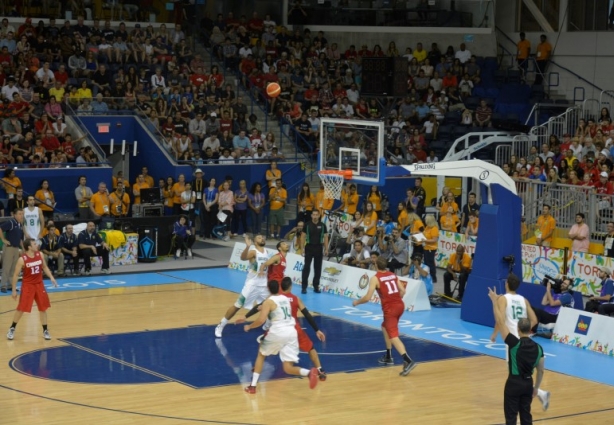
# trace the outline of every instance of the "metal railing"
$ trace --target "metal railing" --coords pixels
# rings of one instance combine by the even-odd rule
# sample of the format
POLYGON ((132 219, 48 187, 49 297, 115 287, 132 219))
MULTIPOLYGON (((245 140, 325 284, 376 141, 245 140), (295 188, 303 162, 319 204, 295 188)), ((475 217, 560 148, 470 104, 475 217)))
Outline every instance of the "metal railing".
POLYGON ((581 186, 525 179, 515 179, 517 191, 523 202, 526 224, 530 227, 535 225, 544 205, 551 205, 551 214, 556 220, 558 229, 570 229, 575 223, 576 213, 583 213, 587 224, 591 232, 591 241, 602 241, 602 235, 607 232, 607 223, 614 218, 614 195, 600 194, 596 193, 593 187, 587 186, 581 186))

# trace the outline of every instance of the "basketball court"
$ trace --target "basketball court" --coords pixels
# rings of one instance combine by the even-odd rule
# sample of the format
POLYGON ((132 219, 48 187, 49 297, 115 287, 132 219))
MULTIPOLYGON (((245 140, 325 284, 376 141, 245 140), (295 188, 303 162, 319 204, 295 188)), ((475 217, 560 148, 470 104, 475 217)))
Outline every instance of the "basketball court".
MULTIPOLYGON (((423 423, 491 424, 502 423, 502 392, 507 373, 503 345, 488 342, 491 328, 460 321, 458 309, 434 309, 429 312, 404 313, 401 329, 408 351, 420 364, 408 377, 399 377, 400 359, 397 355, 395 366, 378 366, 377 359, 382 355, 381 310, 376 304, 352 308, 349 299, 331 294, 308 294, 302 297, 328 338, 325 343, 314 341, 329 379, 309 391, 307 380, 285 376, 277 358, 268 358, 255 396, 244 393, 257 351, 256 332, 244 333, 241 326, 228 325, 221 340, 214 337, 213 329, 242 286, 246 274, 225 268, 215 268, 68 279, 61 280, 62 288, 50 291, 52 306, 48 314, 52 341, 43 340, 37 312, 22 317, 13 341, 4 340, 0 358, 0 396, 2 407, 2 423, 53 424, 111 423, 124 424, 233 423, 260 424, 287 423, 292 424, 356 422, 423 423)), ((611 357, 539 339, 548 356, 544 387, 552 392, 551 408, 543 413, 537 400, 533 405, 535 422, 561 424, 594 421, 607 422, 614 412, 614 376, 611 372, 611 357)), ((7 329, 16 303, 4 294, 0 299, 0 319, 7 329)), ((300 363, 308 367, 308 356, 302 352, 300 363)))

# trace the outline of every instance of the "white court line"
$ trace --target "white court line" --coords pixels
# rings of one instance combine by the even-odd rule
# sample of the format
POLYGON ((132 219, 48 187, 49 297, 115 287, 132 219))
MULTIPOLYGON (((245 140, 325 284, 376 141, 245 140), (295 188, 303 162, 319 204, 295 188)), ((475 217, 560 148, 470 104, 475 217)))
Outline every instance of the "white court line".
POLYGON ((364 352, 346 353, 325 353, 318 351, 318 355, 322 356, 323 355, 339 356, 344 355, 356 355, 373 354, 382 353, 386 351, 387 350, 379 350, 377 351, 364 352))

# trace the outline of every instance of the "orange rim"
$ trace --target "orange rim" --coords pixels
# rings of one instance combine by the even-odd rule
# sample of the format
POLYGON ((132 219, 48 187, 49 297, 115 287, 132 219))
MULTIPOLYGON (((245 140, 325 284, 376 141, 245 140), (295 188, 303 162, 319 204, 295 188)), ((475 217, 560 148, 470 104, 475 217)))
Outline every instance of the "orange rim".
POLYGON ((344 177, 344 179, 351 179, 353 175, 353 171, 351 169, 347 169, 345 170, 320 170, 319 169, 318 174, 333 174, 340 175, 344 177))

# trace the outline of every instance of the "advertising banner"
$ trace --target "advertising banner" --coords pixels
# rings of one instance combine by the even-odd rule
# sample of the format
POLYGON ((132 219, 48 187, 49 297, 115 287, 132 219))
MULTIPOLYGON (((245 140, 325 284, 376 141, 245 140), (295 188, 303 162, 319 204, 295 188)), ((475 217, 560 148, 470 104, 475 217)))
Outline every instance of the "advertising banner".
MULTIPOLYGON (((323 261, 320 283, 321 292, 331 293, 353 299, 357 299, 361 297, 367 292, 370 278, 375 275, 375 271, 366 270, 339 264, 334 262, 323 261)), ((420 281, 402 278, 398 279, 407 285, 407 292, 404 298, 407 309, 411 311, 426 310, 430 309, 430 305, 424 284, 420 281)), ((304 265, 304 257, 290 253, 286 256, 286 276, 290 277, 296 285, 301 285, 302 273, 304 265)), ((248 270, 248 262, 240 259, 241 254, 245 248, 245 243, 235 243, 229 262, 229 268, 244 271, 248 270)), ((380 303, 379 296, 375 292, 370 302, 380 303)), ((313 263, 309 277, 313 279, 313 263)), ((273 255, 277 251, 269 249, 273 255)))
POLYGON ((612 318, 605 316, 589 313, 583 311, 570 308, 561 308, 553 333, 552 339, 553 341, 592 351, 614 357, 614 327, 612 327, 612 318))
MULTIPOLYGON (((521 244, 522 259, 523 281, 527 283, 539 284, 546 275, 555 277, 564 273, 565 250, 562 249, 521 244)), ((600 267, 614 268, 614 259, 598 255, 569 251, 567 259, 568 269, 567 275, 572 279, 573 289, 585 295, 599 295, 601 281, 598 276, 600 267)), ((438 268, 446 268, 451 254, 455 252, 457 246, 461 244, 465 246, 466 252, 474 254, 478 237, 471 237, 467 240, 463 234, 444 231, 440 231, 438 250, 436 260, 438 268)))

